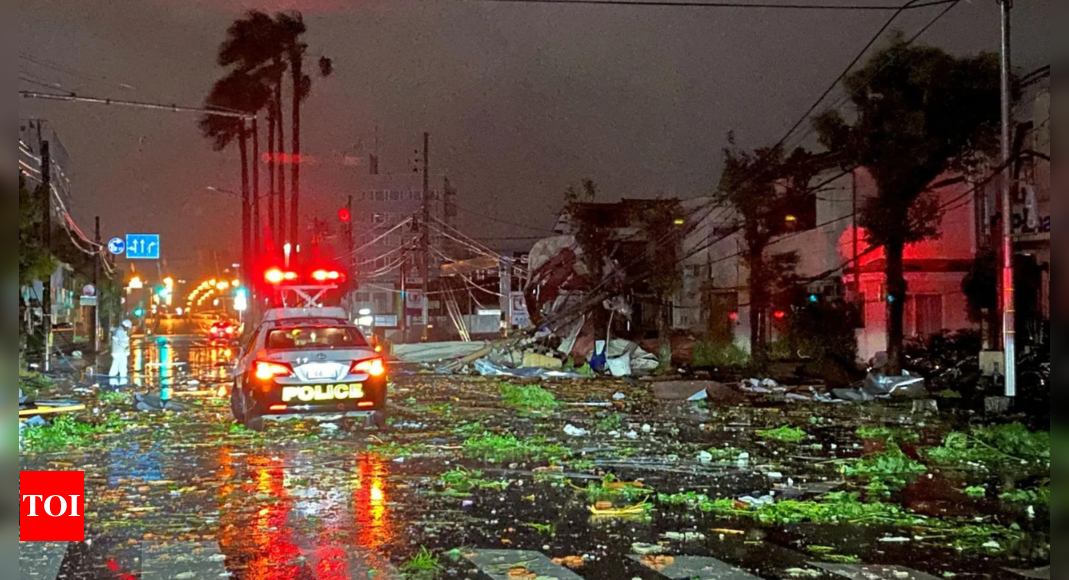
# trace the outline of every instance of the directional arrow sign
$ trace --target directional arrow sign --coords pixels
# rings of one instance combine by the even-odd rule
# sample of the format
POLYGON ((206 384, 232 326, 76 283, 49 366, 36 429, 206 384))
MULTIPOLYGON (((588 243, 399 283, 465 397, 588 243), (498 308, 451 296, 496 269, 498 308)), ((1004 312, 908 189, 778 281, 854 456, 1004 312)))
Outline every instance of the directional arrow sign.
POLYGON ((160 259, 160 236, 156 234, 128 234, 126 237, 126 257, 129 259, 154 260, 160 259))

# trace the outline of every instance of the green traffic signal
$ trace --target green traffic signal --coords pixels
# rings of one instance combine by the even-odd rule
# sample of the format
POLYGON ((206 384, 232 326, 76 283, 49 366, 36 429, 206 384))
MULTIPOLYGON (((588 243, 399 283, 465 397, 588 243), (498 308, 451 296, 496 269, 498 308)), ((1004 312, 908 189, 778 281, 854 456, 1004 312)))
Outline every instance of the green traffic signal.
POLYGON ((133 313, 135 317, 140 318, 144 317, 145 311, 144 309, 139 307, 134 310, 133 313))

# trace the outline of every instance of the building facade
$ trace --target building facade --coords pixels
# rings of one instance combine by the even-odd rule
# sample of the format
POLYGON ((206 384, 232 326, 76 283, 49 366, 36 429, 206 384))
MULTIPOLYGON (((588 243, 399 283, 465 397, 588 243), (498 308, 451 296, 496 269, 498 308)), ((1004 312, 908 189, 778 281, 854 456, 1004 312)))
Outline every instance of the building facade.
MULTIPOLYGON (((798 257, 797 278, 809 281, 807 290, 823 301, 843 300, 855 304, 860 313, 857 335, 860 356, 864 361, 887 348, 887 296, 883 250, 869 248, 864 229, 857 225, 856 214, 878 190, 866 170, 860 169, 828 182, 815 197, 815 227, 793 231, 772 242, 769 253, 796 253, 798 257)), ((678 300, 675 318, 678 327, 692 330, 720 343, 733 343, 748 351, 750 343, 749 275, 742 255, 746 245, 734 226, 736 219, 729 211, 716 210, 710 197, 687 201, 696 222, 684 244, 684 289, 678 300)), ((966 180, 946 179, 936 180, 947 185, 932 188, 942 209, 939 238, 908 246, 905 255, 909 296, 906 308, 906 335, 920 339, 945 330, 952 331, 976 328, 970 319, 962 283, 976 256, 978 229, 975 187, 966 180)))
MULTIPOLYGON (((41 187, 44 167, 44 145, 48 143, 51 183, 50 220, 53 227, 65 225, 73 199, 72 177, 73 173, 71 158, 49 122, 41 119, 23 119, 19 121, 18 144, 18 163, 19 173, 31 191, 41 187)), ((52 275, 50 283, 52 320, 57 327, 72 327, 83 320, 83 310, 77 302, 78 293, 70 267, 61 263, 52 275)), ((22 289, 22 299, 39 311, 46 289, 42 280, 22 289)))
MULTIPOLYGON (((387 174, 377 173, 377 163, 373 162, 371 172, 356 176, 352 189, 355 257, 355 273, 359 286, 352 297, 355 310, 370 311, 385 326, 399 326, 402 313, 406 311, 409 318, 422 315, 422 282, 420 278, 421 250, 419 225, 422 220, 424 198, 422 174, 417 172, 387 174)), ((456 214, 455 206, 456 190, 445 176, 430 179, 431 253, 430 272, 437 273, 446 256, 456 256, 448 234, 454 225, 456 214)))

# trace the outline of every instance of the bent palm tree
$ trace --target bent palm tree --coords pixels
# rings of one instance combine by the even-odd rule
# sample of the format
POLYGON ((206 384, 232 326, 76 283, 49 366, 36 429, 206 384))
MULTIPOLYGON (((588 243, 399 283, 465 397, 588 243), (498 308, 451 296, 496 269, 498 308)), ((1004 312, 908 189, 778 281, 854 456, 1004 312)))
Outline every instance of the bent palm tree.
MULTIPOLYGON (((213 149, 220 152, 238 140, 241 165, 242 201, 242 254, 243 264, 248 265, 251 257, 250 225, 251 216, 248 155, 248 131, 245 119, 228 116, 206 114, 200 121, 200 127, 204 136, 212 140, 213 149)), ((230 74, 215 83, 206 101, 206 108, 255 114, 262 106, 268 97, 268 89, 255 78, 238 71, 230 74)))
POLYGON ((283 218, 275 225, 275 195, 282 197, 279 206, 280 212, 285 202, 285 180, 283 168, 277 161, 284 155, 285 149, 282 133, 282 86, 286 65, 284 58, 286 49, 286 38, 283 30, 273 17, 261 11, 250 11, 242 18, 232 23, 228 30, 227 37, 220 47, 217 60, 220 66, 233 68, 233 72, 244 74, 265 87, 267 92, 258 91, 257 96, 263 100, 258 102, 256 111, 266 110, 269 124, 268 139, 268 169, 269 185, 267 197, 268 213, 268 229, 276 232, 275 238, 280 241, 284 238, 283 218))

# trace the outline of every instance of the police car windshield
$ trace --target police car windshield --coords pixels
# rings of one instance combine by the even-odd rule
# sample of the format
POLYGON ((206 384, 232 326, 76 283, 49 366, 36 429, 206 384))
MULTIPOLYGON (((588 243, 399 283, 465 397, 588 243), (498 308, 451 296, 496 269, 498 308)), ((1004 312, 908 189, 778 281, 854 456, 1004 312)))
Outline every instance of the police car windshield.
POLYGON ((350 327, 328 326, 302 326, 271 330, 266 338, 266 349, 271 350, 310 350, 363 348, 369 346, 366 340, 357 329, 350 327))

